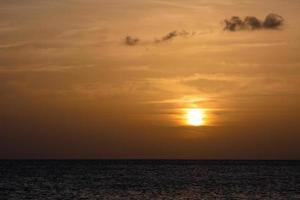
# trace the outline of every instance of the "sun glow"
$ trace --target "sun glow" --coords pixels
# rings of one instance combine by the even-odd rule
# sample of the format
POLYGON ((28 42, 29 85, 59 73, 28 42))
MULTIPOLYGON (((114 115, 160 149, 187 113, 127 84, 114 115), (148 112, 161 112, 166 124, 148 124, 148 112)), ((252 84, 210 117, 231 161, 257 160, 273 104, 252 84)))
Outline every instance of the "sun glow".
POLYGON ((187 125, 196 126, 201 126, 205 124, 205 113, 203 109, 197 108, 191 108, 186 110, 186 123, 187 125))

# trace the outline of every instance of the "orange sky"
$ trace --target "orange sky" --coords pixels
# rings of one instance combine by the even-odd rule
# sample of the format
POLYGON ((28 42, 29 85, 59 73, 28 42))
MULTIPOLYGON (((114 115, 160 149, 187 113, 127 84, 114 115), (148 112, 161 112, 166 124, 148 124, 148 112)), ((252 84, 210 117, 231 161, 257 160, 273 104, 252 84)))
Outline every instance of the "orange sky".
POLYGON ((166 158, 221 159, 300 159, 300 114, 300 26, 299 0, 282 1, 278 0, 257 1, 243 0, 190 0, 186 1, 174 0, 72 0, 52 1, 27 0, 29 1, 0 1, 0 158, 166 158), (223 20, 232 16, 255 16, 262 20, 270 13, 277 13, 285 18, 284 26, 277 30, 259 30, 223 31, 223 20), (190 126, 185 118, 188 108, 198 108, 205 112, 204 122, 199 126, 190 126), (140 40, 134 45, 126 45, 125 40, 126 35, 140 40), (164 36, 173 31, 178 31, 174 38, 163 40, 164 36))

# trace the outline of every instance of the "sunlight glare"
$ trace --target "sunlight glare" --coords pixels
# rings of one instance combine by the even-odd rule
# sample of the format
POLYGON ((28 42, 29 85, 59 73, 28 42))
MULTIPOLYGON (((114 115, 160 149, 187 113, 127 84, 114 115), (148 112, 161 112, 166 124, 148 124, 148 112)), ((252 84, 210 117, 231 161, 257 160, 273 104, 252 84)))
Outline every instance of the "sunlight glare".
POLYGON ((205 115, 204 110, 199 108, 191 108, 186 110, 186 122, 188 125, 195 126, 199 126, 204 125, 205 121, 204 122, 205 115))

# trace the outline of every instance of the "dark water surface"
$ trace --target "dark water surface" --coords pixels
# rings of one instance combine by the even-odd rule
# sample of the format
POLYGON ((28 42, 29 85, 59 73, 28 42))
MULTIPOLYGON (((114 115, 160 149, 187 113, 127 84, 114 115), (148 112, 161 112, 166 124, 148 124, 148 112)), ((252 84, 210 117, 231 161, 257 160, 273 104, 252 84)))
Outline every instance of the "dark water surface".
POLYGON ((300 161, 181 161, 171 160, 167 161, 141 160, 137 161, 131 160, 74 160, 56 161, 52 160, 36 161, 0 161, 0 200, 44 199, 68 199, 72 200, 83 199, 276 199, 300 199, 300 161))

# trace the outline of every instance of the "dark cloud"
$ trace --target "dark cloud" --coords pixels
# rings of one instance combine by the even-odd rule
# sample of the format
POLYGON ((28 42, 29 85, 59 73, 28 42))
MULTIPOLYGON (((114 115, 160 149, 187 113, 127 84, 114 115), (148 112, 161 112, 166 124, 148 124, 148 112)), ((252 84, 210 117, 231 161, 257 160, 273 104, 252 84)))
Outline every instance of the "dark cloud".
POLYGON ((155 43, 158 43, 170 40, 176 37, 180 36, 184 36, 193 35, 193 33, 190 33, 184 30, 182 31, 178 31, 174 30, 176 31, 172 31, 165 35, 159 39, 157 39, 156 38, 155 43))
MULTIPOLYGON (((184 30, 182 31, 177 31, 175 30, 170 32, 158 39, 156 39, 152 42, 155 43, 159 43, 171 40, 176 37, 182 36, 180 37, 188 36, 192 36, 196 33, 195 32, 191 32, 191 33, 184 30)), ((125 44, 130 46, 137 45, 140 41, 140 39, 136 37, 128 36, 126 37, 125 38, 125 44)))
POLYGON ((284 19, 282 16, 272 13, 268 15, 267 15, 264 21, 261 20, 254 16, 248 16, 243 19, 239 18, 241 17, 235 16, 231 17, 231 19, 226 19, 224 20, 225 24, 224 30, 232 31, 245 30, 249 30, 268 29, 277 29, 281 27, 284 23, 284 19))
POLYGON ((244 26, 248 29, 252 30, 256 29, 260 29, 262 26, 262 24, 260 20, 253 16, 249 16, 245 18, 244 22, 244 26))
POLYGON ((132 46, 137 44, 140 40, 139 38, 131 37, 132 36, 127 36, 125 39, 125 44, 128 45, 132 46))
MULTIPOLYGON (((233 16, 229 19, 224 19, 225 25, 224 30, 230 31, 249 30, 271 29, 277 29, 281 27, 284 23, 284 19, 282 16, 272 13, 268 15, 267 15, 265 19, 261 20, 254 16, 248 16, 243 19, 242 19, 238 16, 233 16)), ((154 43, 160 43, 171 40, 175 38, 180 36, 182 37, 195 35, 195 32, 181 31, 180 31, 175 30, 168 33, 160 38, 154 40, 154 43)), ((131 46, 135 45, 139 43, 140 39, 135 37, 129 36, 128 35, 125 39, 125 44, 131 46)))
POLYGON ((164 36, 160 39, 156 39, 155 42, 161 42, 170 40, 178 36, 178 32, 177 31, 173 31, 171 32, 170 32, 164 36))
POLYGON ((264 27, 267 28, 277 28, 283 25, 284 21, 284 18, 282 16, 275 14, 269 14, 265 19, 264 23, 263 24, 264 27))
POLYGON ((241 29, 243 26, 243 21, 239 18, 241 17, 236 16, 232 16, 230 20, 226 19, 224 20, 225 24, 224 30, 235 31, 241 29))

